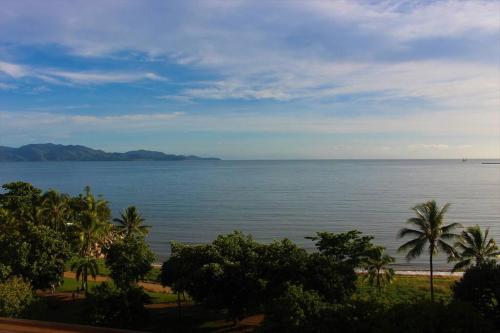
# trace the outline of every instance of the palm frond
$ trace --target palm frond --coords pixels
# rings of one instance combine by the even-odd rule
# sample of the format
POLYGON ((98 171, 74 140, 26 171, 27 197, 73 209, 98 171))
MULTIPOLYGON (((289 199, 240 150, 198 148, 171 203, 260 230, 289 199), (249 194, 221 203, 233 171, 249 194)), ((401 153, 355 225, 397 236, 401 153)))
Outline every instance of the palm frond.
POLYGON ((398 233, 398 237, 401 238, 402 238, 409 235, 418 237, 422 237, 424 234, 424 232, 413 229, 406 228, 402 228, 398 233))

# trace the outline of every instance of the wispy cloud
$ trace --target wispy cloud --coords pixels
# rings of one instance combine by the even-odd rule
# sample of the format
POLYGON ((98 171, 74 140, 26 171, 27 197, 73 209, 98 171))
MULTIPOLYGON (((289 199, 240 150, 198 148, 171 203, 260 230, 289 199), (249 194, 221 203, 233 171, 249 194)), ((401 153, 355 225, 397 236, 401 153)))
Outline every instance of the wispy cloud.
POLYGON ((492 113, 483 118, 469 118, 468 113, 452 111, 430 115, 416 114, 376 116, 362 116, 354 118, 336 117, 310 113, 290 115, 252 113, 248 114, 236 113, 220 115, 174 112, 104 116, 87 115, 83 114, 67 115, 42 112, 11 112, 1 111, 0 116, 0 127, 3 137, 3 144, 9 143, 29 135, 30 143, 38 140, 75 142, 73 138, 82 136, 89 138, 106 133, 126 138, 131 135, 153 138, 157 145, 161 145, 163 133, 183 137, 183 141, 198 142, 190 147, 195 151, 231 157, 264 158, 332 158, 336 157, 355 158, 365 157, 410 158, 481 157, 494 156, 499 148, 490 142, 496 142, 498 130, 496 125, 497 113, 492 113), (214 138, 201 143, 195 139, 200 132, 204 138, 214 138), (249 143, 254 140, 263 144, 256 147, 249 143), (305 142, 295 139, 308 136, 305 142), (356 135, 356 140, 346 139, 356 135))
POLYGON ((3 73, 14 78, 20 78, 27 75, 28 73, 25 67, 15 64, 0 61, 0 73, 3 73))
MULTIPOLYGON (((468 112, 451 110, 446 112, 439 112, 432 114, 370 115, 351 117, 334 116, 314 113, 293 114, 285 113, 277 115, 256 113, 202 114, 196 113, 172 112, 145 114, 134 114, 101 116, 82 114, 74 114, 70 115, 41 112, 24 112, 0 111, 0 116, 4 130, 8 132, 22 130, 26 131, 34 129, 43 130, 43 126, 47 126, 46 130, 58 124, 58 129, 64 129, 79 132, 91 132, 97 130, 112 130, 130 128, 173 130, 187 132, 192 131, 238 133, 289 133, 334 134, 400 134, 411 135, 416 134, 430 136, 450 135, 455 136, 465 135, 494 137, 498 133, 497 120, 497 112, 490 112, 484 117, 470 117, 468 112)), ((416 144, 413 148, 426 148, 416 144)))
POLYGON ((88 115, 74 115, 56 114, 45 112, 10 112, 0 111, 0 118, 2 121, 2 126, 5 131, 25 131, 37 128, 42 131, 51 128, 56 128, 63 131, 86 132, 91 132, 104 129, 112 130, 128 128, 155 128, 183 115, 183 113, 179 112, 152 114, 139 114, 117 115, 102 116, 88 115))
POLYGON ((120 83, 126 83, 143 80, 164 81, 166 78, 150 72, 119 72, 71 71, 67 71, 55 69, 38 68, 5 62, 0 62, 0 72, 14 79, 20 79, 26 77, 33 77, 52 84, 63 84, 67 83, 78 84, 97 84, 120 83))
POLYGON ((63 1, 7 1, 0 8, 0 43, 7 45, 37 46, 33 49, 56 48, 57 56, 39 61, 38 53, 17 58, 16 51, 2 50, 0 66, 0 87, 15 110, 3 114, 3 137, 13 137, 16 128, 35 133, 65 132, 86 133, 122 133, 124 129, 164 132, 245 133, 264 133, 268 136, 293 134, 350 136, 351 142, 334 145, 346 151, 358 137, 391 135, 406 141, 397 147, 386 142, 369 148, 376 152, 413 150, 451 154, 470 145, 478 148, 479 137, 490 153, 498 143, 499 71, 500 2, 487 0, 457 1, 336 0, 332 1, 211 1, 120 1, 76 0, 69 5, 63 1), (23 90, 23 84, 41 84, 50 88, 50 100, 36 100, 36 106, 66 103, 73 86, 119 83, 119 89, 92 89, 92 95, 77 95, 81 103, 95 104, 96 108, 85 110, 42 110, 37 114, 25 101, 16 107, 14 94, 32 92, 32 86, 23 90), (145 114, 144 104, 155 104, 150 110, 164 110, 165 105, 185 113, 145 114), (136 82, 141 82, 141 91, 134 90, 136 82))
POLYGON ((409 1, 392 0, 378 2, 369 2, 346 0, 337 0, 335 1, 311 1, 300 5, 301 8, 306 8, 321 16, 338 20, 356 22, 359 29, 365 31, 384 33, 399 40, 406 41, 428 38, 459 36, 466 32, 498 34, 499 25, 499 4, 495 1, 409 1))
POLYGON ((319 62, 306 64, 296 60, 295 66, 290 65, 290 70, 270 80, 266 77, 258 78, 254 76, 229 78, 224 81, 204 82, 201 87, 184 89, 177 93, 158 96, 161 98, 183 100, 210 99, 218 100, 231 99, 255 100, 268 99, 282 101, 302 99, 326 99, 349 95, 370 94, 364 101, 385 99, 394 101, 411 98, 420 98, 445 107, 484 109, 494 109, 498 107, 498 72, 493 66, 463 62, 441 61, 416 61, 384 64, 376 63, 342 63, 319 62))

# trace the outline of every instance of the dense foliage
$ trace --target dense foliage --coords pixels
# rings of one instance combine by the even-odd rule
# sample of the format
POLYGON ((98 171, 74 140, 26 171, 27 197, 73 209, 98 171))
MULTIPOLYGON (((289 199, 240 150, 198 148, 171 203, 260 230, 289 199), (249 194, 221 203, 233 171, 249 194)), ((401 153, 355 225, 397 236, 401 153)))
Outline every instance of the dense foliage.
POLYGON ((453 289, 455 298, 459 300, 467 302, 471 304, 481 313, 486 317, 495 321, 496 325, 500 330, 500 265, 490 261, 479 265, 469 268, 465 273, 461 280, 457 282, 453 289))
POLYGON ((32 288, 29 283, 18 277, 12 277, 0 283, 0 317, 18 317, 26 313, 27 310, 33 302, 34 298, 32 288))
POLYGON ((131 234, 122 240, 115 241, 106 251, 106 265, 110 270, 110 275, 114 282, 119 288, 124 289, 132 287, 150 271, 155 257, 148 246, 145 242, 143 237, 137 236, 131 234))
POLYGON ((0 235, 0 263, 5 266, 9 267, 10 275, 16 275, 21 276, 31 282, 33 288, 47 288, 62 283, 65 263, 70 258, 70 251, 69 246, 60 233, 46 226, 41 225, 25 224, 0 235))
POLYGON ((267 301, 280 297, 290 284, 318 293, 322 297, 332 303, 344 302, 355 290, 357 277, 355 270, 369 255, 373 250, 370 237, 362 236, 357 230, 342 234, 320 233, 312 238, 317 244, 318 252, 309 254, 288 240, 277 241, 268 245, 258 243, 250 236, 237 232, 219 236, 209 245, 184 245, 173 242, 171 258, 163 264, 162 279, 164 285, 171 285, 177 293, 187 291, 193 299, 210 307, 226 310, 229 317, 233 319, 240 319, 246 314, 263 309, 267 301))
POLYGON ((129 207, 122 217, 126 219, 117 227, 111 223, 111 211, 107 202, 101 197, 94 196, 89 187, 85 188, 83 193, 74 197, 51 190, 44 192, 28 183, 16 182, 3 185, 0 200, 0 315, 15 316, 22 315, 33 299, 33 289, 54 288, 63 283, 64 268, 68 266, 75 271, 77 280, 81 281, 81 289, 86 290, 86 314, 91 323, 102 325, 123 326, 131 327, 137 323, 136 319, 143 318, 145 313, 144 302, 149 300, 143 289, 135 287, 136 282, 150 271, 154 257, 144 239, 148 227, 142 225, 143 220, 134 207, 129 207), (115 287, 106 284, 97 287, 89 293, 88 283, 89 277, 94 279, 99 272, 98 260, 107 253, 106 262, 111 272, 115 287))
POLYGON ((497 331, 492 322, 484 319, 473 307, 466 303, 454 302, 447 304, 418 300, 408 303, 385 304, 375 300, 356 301, 352 300, 339 304, 333 304, 326 302, 316 292, 304 291, 301 287, 291 286, 284 295, 269 305, 263 327, 263 332, 304 333, 340 332, 345 333, 397 333, 401 332, 420 333, 466 333, 470 332, 483 333, 489 333, 497 331))
POLYGON ((93 288, 91 293, 89 293, 85 301, 85 307, 84 312, 88 323, 99 326, 123 327, 134 328, 139 328, 143 326, 147 320, 147 313, 143 304, 149 302, 149 298, 144 292, 142 288, 132 287, 125 290, 116 288, 107 283, 103 283, 93 288))

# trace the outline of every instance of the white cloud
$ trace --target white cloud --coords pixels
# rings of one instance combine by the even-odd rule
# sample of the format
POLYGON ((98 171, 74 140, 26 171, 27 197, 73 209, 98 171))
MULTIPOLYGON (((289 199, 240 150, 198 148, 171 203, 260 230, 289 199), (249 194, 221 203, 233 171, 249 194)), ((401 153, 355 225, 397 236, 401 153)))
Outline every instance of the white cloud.
MULTIPOLYGON (((459 149, 439 136, 495 136, 498 130, 499 87, 498 46, 500 5, 499 1, 356 1, 352 0, 318 1, 152 1, 147 3, 135 1, 106 2, 85 0, 71 2, 11 1, 0 7, 0 42, 27 45, 56 45, 75 54, 91 57, 117 57, 123 53, 137 52, 161 66, 164 59, 189 68, 189 74, 200 72, 204 78, 215 77, 211 82, 178 82, 174 76, 168 79, 185 87, 175 94, 153 92, 158 98, 179 101, 241 99, 304 102, 294 104, 294 112, 239 114, 234 112, 223 115, 207 112, 195 116, 188 113, 168 119, 141 116, 137 119, 55 115, 39 114, 41 124, 56 122, 63 129, 62 122, 68 122, 67 128, 77 132, 108 129, 143 128, 190 131, 253 132, 330 134, 345 133, 392 133, 437 136, 429 141, 410 140, 403 146, 444 144, 459 149), (313 113, 317 109, 337 111, 338 99, 355 95, 348 103, 357 103, 365 108, 363 115, 337 117, 313 113), (400 105, 410 99, 418 100, 409 111, 400 105), (297 105, 307 105, 299 115, 297 105), (86 122, 92 126, 80 126, 86 122)), ((158 81, 165 78, 149 72, 69 71, 56 68, 37 68, 9 63, 0 63, 0 74, 14 80, 29 76, 54 84, 101 84, 115 82, 123 83, 144 80, 158 81)), ((19 114, 7 123, 23 129, 30 120, 19 114)), ((381 145, 382 149, 398 150, 393 146, 381 145)))
POLYGON ((183 116, 182 112, 163 113, 153 114, 140 114, 118 115, 103 116, 87 115, 74 115, 56 114, 45 112, 10 112, 0 111, 0 119, 5 132, 11 132, 26 131, 31 129, 46 130, 57 128, 64 131, 85 132, 92 132, 97 130, 110 129, 139 128, 148 128, 162 126, 178 117, 183 116))
POLYGON ((300 3, 300 8, 304 7, 319 15, 333 18, 337 20, 357 22, 358 28, 367 31, 374 31, 392 36, 398 39, 403 40, 460 36, 467 32, 497 34, 499 29, 500 5, 497 1, 482 1, 478 0, 462 1, 452 1, 406 2, 398 0, 375 2, 369 2, 346 0, 337 0, 333 1, 312 1, 300 3))
POLYGON ((120 83, 125 83, 144 80, 162 81, 166 80, 166 78, 150 72, 115 72, 103 71, 99 72, 93 71, 89 71, 85 72, 81 71, 66 71, 55 69, 37 68, 4 62, 0 62, 0 71, 15 79, 20 79, 24 77, 33 77, 52 84, 64 84, 68 83, 79 84, 97 84, 120 83))
MULTIPOLYGON (((450 105, 464 103, 474 109, 480 109, 485 105, 498 105, 498 100, 494 95, 498 88, 498 63, 450 59, 456 56, 449 52, 447 58, 381 61, 377 57, 377 47, 369 45, 361 49, 356 45, 365 42, 360 36, 364 33, 379 39, 389 53, 405 47, 413 40, 434 38, 461 39, 466 47, 469 42, 487 35, 497 40, 500 29, 500 3, 495 1, 460 1, 412 2, 390 1, 370 2, 349 0, 284 2, 278 1, 207 1, 198 2, 151 2, 147 4, 132 1, 108 2, 74 1, 71 6, 56 2, 12 2, 0 9, 0 39, 26 43, 43 43, 61 45, 76 53, 88 56, 110 56, 119 51, 142 52, 156 60, 167 58, 183 66, 213 70, 220 76, 214 82, 189 87, 177 94, 163 94, 161 98, 182 101, 194 99, 260 99, 291 100, 299 98, 329 98, 344 94, 369 93, 383 93, 387 99, 418 97, 450 105), (350 32, 349 36, 333 35, 338 25, 350 32), (306 39, 303 45, 293 41, 306 39), (346 44, 344 38, 353 40, 346 44)), ((91 84, 164 79, 152 73, 132 73, 70 72, 58 70, 49 70, 36 73, 46 82, 59 83, 67 81, 78 84, 91 84)), ((24 68, 18 68, 13 71, 22 76, 24 68)))
POLYGON ((19 78, 27 75, 27 73, 26 69, 22 66, 14 64, 1 61, 0 62, 0 72, 1 72, 11 77, 15 78, 19 78))
POLYGON ((290 64, 290 69, 282 75, 277 75, 271 79, 264 77, 258 80, 253 73, 244 77, 236 75, 224 81, 202 82, 198 88, 187 88, 174 95, 163 95, 159 98, 183 101, 201 99, 221 100, 226 99, 270 99, 282 101, 302 99, 325 99, 354 94, 365 94, 363 100, 368 103, 372 101, 395 101, 411 98, 419 98, 434 103, 433 107, 471 109, 477 112, 496 109, 499 105, 499 93, 498 70, 488 65, 447 61, 416 61, 393 63, 364 63, 322 62, 308 63, 296 60, 294 67, 290 64))
MULTIPOLYGON (((461 135, 494 137, 499 133, 497 124, 498 116, 497 112, 483 113, 481 118, 465 111, 455 111, 451 110, 445 112, 391 115, 370 115, 351 117, 332 116, 307 112, 300 114, 283 113, 279 114, 246 113, 206 114, 175 112, 144 114, 133 114, 102 116, 79 114, 68 115, 43 112, 23 112, 1 111, 0 116, 6 135, 13 131, 43 130, 43 126, 47 126, 46 130, 58 128, 79 132, 86 132, 132 128, 173 130, 186 132, 193 131, 232 133, 258 132, 263 133, 299 133, 322 134, 388 134, 438 136, 461 136, 461 135), (52 127, 56 125, 61 127, 52 127)), ((415 144, 412 148, 429 148, 415 144)), ((436 145, 431 148, 445 147, 436 145)))
POLYGON ((73 83, 82 84, 95 84, 118 83, 124 83, 142 80, 146 80, 162 81, 166 79, 153 73, 133 73, 91 72, 76 72, 52 70, 45 71, 49 76, 67 80, 73 83))
POLYGON ((409 149, 414 150, 446 150, 450 148, 451 147, 447 144, 442 144, 437 143, 439 144, 413 144, 408 146, 409 149))

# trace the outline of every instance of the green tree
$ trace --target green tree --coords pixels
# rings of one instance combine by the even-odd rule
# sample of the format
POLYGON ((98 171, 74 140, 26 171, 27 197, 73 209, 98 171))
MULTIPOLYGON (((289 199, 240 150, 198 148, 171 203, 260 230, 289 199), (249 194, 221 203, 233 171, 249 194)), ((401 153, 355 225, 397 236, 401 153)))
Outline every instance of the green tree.
POLYGON ((487 261, 494 260, 500 253, 494 239, 488 237, 489 235, 489 229, 486 229, 484 233, 478 225, 469 227, 461 233, 461 235, 455 246, 459 252, 457 256, 449 259, 452 261, 459 261, 453 266, 453 271, 455 271, 470 267, 472 264, 480 265, 487 261))
POLYGON ((65 230, 70 218, 70 207, 68 203, 68 195, 61 194, 54 190, 49 190, 43 194, 42 198, 41 207, 41 211, 47 221, 48 225, 58 231, 65 230))
POLYGON ((307 274, 309 256, 307 252, 288 239, 283 240, 275 241, 267 245, 262 245, 257 248, 258 253, 257 268, 259 278, 265 281, 265 286, 264 293, 261 297, 264 303, 282 295, 284 291, 288 288, 290 284, 297 285, 303 285, 307 274))
POLYGON ((462 226, 458 223, 453 223, 448 225, 444 225, 444 217, 449 207, 449 203, 441 208, 437 205, 436 201, 432 200, 415 206, 412 209, 417 216, 412 218, 408 219, 407 223, 412 225, 417 229, 404 228, 399 231, 399 237, 411 236, 416 237, 402 245, 399 249, 400 252, 407 251, 406 258, 409 261, 421 255, 428 243, 430 273, 430 280, 431 300, 434 301, 433 266, 433 258, 442 250, 450 256, 456 256, 456 252, 452 245, 448 244, 447 241, 451 241, 459 236, 452 232, 457 228, 462 226))
POLYGON ((120 218, 116 218, 113 220, 119 224, 116 227, 119 233, 125 236, 137 235, 144 236, 148 233, 149 226, 143 224, 144 220, 138 212, 135 206, 130 206, 122 213, 120 218))
POLYGON ((38 212, 36 210, 38 207, 42 191, 29 183, 18 181, 20 182, 13 182, 2 185, 4 193, 0 194, 0 207, 11 212, 12 216, 19 222, 23 223, 35 220, 38 212))
POLYGON ((220 235, 211 243, 217 253, 219 260, 214 263, 203 268, 202 275, 213 285, 212 294, 217 296, 211 298, 212 304, 217 307, 227 309, 229 318, 236 320, 242 319, 244 315, 253 311, 259 307, 264 284, 258 273, 258 248, 261 246, 255 241, 251 235, 246 235, 238 231, 224 235, 220 235))
POLYGON ((463 276, 453 287, 454 299, 467 302, 471 304, 482 314, 495 322, 498 329, 500 329, 500 265, 490 261, 486 261, 479 265, 472 266, 466 270, 463 276))
POLYGON ((395 274, 394 270, 387 266, 395 262, 395 258, 385 253, 383 247, 376 247, 374 250, 372 255, 366 260, 365 267, 367 271, 365 278, 369 284, 376 287, 379 292, 380 292, 384 284, 392 282, 395 274))
POLYGON ((147 325, 148 313, 143 304, 150 302, 150 299, 143 289, 135 287, 125 290, 118 289, 105 282, 92 288, 84 302, 84 315, 88 323, 99 326, 126 328, 135 328, 144 329, 147 325))
POLYGON ((73 205, 77 213, 76 228, 80 241, 80 246, 79 255, 83 257, 90 256, 96 257, 101 253, 103 248, 110 244, 114 239, 112 231, 113 226, 109 221, 110 215, 107 201, 95 197, 90 190, 90 188, 86 187, 84 196, 80 196, 77 200, 73 200, 73 205))
POLYGON ((327 302, 332 303, 343 303, 347 301, 356 289, 357 275, 355 271, 355 267, 349 263, 337 261, 335 257, 329 256, 319 253, 312 253, 309 258, 307 264, 307 271, 304 283, 304 288, 308 290, 314 290, 324 297, 327 302))
POLYGON ((241 319, 245 314, 253 311, 261 305, 262 299, 261 295, 264 288, 265 282, 260 278, 258 270, 258 249, 260 245, 250 236, 237 231, 229 234, 220 235, 209 245, 173 245, 171 258, 164 263, 162 271, 162 283, 165 285, 172 284, 178 292, 186 290, 194 300, 214 309, 225 310, 229 318, 236 320, 241 319))
POLYGON ((0 317, 19 317, 24 314, 31 304, 33 303, 34 299, 32 288, 30 284, 19 277, 12 277, 3 282, 0 282, 0 317))
POLYGON ((315 245, 318 251, 322 254, 333 258, 337 262, 344 262, 358 268, 371 254, 373 247, 372 243, 373 237, 369 236, 362 236, 361 232, 357 230, 352 230, 344 233, 318 232, 316 236, 306 238, 315 241, 315 245))
POLYGON ((343 233, 337 233, 323 232, 317 233, 317 236, 308 238, 314 241, 318 252, 311 254, 308 260, 307 276, 304 285, 305 288, 317 291, 321 295, 330 303, 342 303, 346 301, 355 290, 357 277, 355 270, 363 265, 373 250, 373 245, 370 241, 374 238, 370 236, 364 236, 357 229, 343 233))
POLYGON ((173 291, 177 293, 177 298, 179 317, 181 314, 181 302, 180 295, 188 292, 195 300, 200 301, 206 300, 207 287, 210 288, 209 282, 201 278, 202 269, 211 263, 218 261, 218 256, 211 244, 207 245, 188 245, 176 242, 171 242, 171 254, 168 260, 163 263, 161 271, 161 281, 162 285, 171 287, 173 291))
POLYGON ((325 309, 330 307, 317 292, 303 289, 302 286, 289 285, 284 291, 282 295, 271 302, 266 308, 266 313, 265 320, 263 324, 263 332, 281 332, 285 333, 306 332, 321 332, 318 328, 318 322, 322 319, 325 309))
POLYGON ((130 236, 125 238, 121 241, 117 241, 112 244, 106 252, 106 266, 111 270, 110 275, 117 286, 121 289, 128 289, 135 286, 139 280, 143 278, 151 269, 151 266, 155 258, 149 247, 145 242, 143 237, 135 236, 130 236))
POLYGON ((76 277, 77 281, 81 281, 81 286, 87 295, 88 293, 88 278, 89 274, 95 281, 97 275, 99 274, 99 268, 97 259, 90 257, 77 257, 71 265, 71 270, 76 272, 76 277))
POLYGON ((70 249, 68 244, 64 239, 62 234, 46 226, 42 226, 28 224, 20 226, 20 229, 12 229, 9 233, 0 234, 0 263, 11 268, 11 275, 17 275, 22 277, 29 281, 35 289, 46 288, 62 283, 65 263, 70 258, 70 249))

